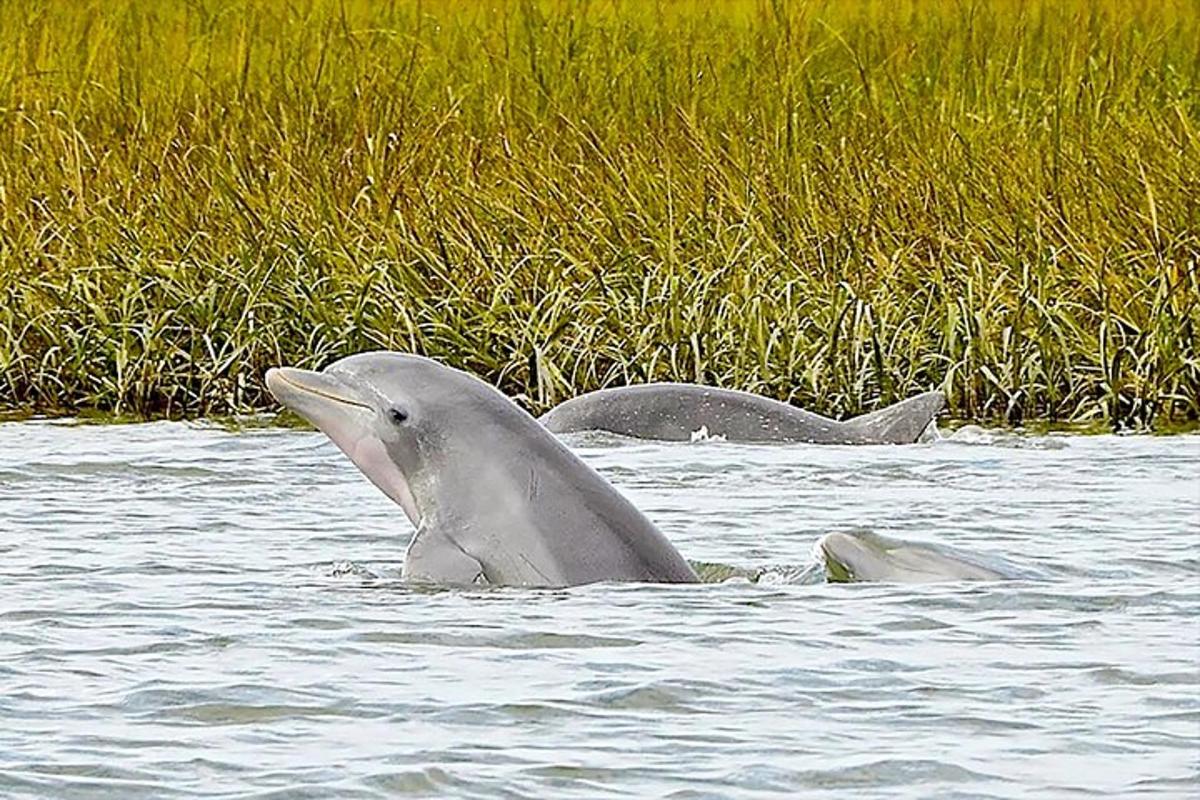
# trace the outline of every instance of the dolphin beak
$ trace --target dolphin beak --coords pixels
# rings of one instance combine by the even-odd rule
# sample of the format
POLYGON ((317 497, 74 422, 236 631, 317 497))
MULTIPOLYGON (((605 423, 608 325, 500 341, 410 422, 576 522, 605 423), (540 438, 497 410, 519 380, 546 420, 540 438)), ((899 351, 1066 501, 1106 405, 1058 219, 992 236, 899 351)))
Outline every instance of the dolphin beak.
POLYGON ((832 583, 846 583, 854 581, 854 574, 844 556, 839 555, 839 548, 850 549, 853 545, 853 540, 841 533, 831 533, 823 537, 817 542, 816 549, 818 557, 824 562, 827 580, 832 583))
POLYGON ((353 389, 341 380, 327 374, 308 370, 286 367, 268 369, 266 376, 266 383, 268 388, 280 403, 316 423, 306 412, 306 408, 322 405, 322 401, 360 407, 369 410, 370 406, 357 397, 353 389))
POLYGON ((406 477, 389 454, 385 445, 373 431, 371 421, 377 412, 352 382, 330 374, 288 367, 270 368, 266 374, 266 383, 270 391, 281 404, 303 417, 329 437, 375 485, 402 508, 414 526, 420 526, 421 516, 406 477))

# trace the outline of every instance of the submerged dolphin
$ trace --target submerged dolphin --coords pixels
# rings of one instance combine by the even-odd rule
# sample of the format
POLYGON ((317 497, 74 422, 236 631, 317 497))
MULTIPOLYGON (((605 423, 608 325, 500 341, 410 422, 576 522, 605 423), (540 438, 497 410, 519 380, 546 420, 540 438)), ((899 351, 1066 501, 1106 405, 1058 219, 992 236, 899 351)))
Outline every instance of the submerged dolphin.
POLYGON ((566 401, 551 410, 539 420, 551 431, 561 433, 599 430, 636 438, 672 441, 690 441, 699 433, 733 442, 802 442, 822 444, 906 444, 916 442, 932 425, 935 416, 946 403, 943 393, 932 391, 846 421, 837 421, 775 400, 745 392, 691 384, 653 383, 598 390, 566 401))
POLYGON ((825 566, 829 582, 869 582, 920 583, 950 581, 981 581, 1010 579, 1024 577, 1005 563, 985 564, 983 558, 949 548, 901 541, 870 532, 839 533, 828 534, 818 541, 815 549, 825 566))
POLYGON ((695 572, 659 530, 624 497, 534 419, 497 390, 474 376, 418 356, 376 351, 344 358, 320 372, 289 368, 269 369, 265 380, 274 397, 322 430, 380 490, 400 505, 416 529, 405 556, 404 578, 433 583, 558 586, 604 581, 696 582, 695 572))

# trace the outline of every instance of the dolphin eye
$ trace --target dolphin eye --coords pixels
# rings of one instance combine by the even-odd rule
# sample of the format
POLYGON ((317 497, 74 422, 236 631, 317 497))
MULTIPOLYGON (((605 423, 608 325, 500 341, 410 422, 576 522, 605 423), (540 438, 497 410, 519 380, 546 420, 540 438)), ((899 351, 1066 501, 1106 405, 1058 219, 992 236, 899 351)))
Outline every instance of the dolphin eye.
POLYGON ((406 422, 408 418, 407 413, 400 409, 396 408, 389 409, 388 415, 391 421, 396 424, 402 424, 406 422))

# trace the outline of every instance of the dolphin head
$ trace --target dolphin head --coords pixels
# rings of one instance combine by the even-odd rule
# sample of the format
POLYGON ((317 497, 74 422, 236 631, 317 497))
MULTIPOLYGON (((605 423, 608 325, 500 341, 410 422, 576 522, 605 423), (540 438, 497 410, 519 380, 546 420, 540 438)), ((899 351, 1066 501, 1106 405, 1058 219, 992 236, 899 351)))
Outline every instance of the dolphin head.
POLYGON ((925 544, 905 542, 866 531, 829 533, 816 544, 817 555, 824 562, 830 582, 875 582, 918 583, 944 581, 998 580, 1011 576, 1003 565, 986 566, 981 559, 949 548, 925 544))
POLYGON ((341 359, 319 372, 284 367, 269 370, 265 382, 278 400, 323 431, 375 485, 402 507, 416 529, 405 552, 404 579, 435 583, 560 586, 610 580, 695 581, 695 572, 646 517, 532 417, 494 387, 473 376, 419 356, 376 351, 341 359))
POLYGON ((877 574, 882 561, 886 558, 886 553, 881 545, 877 545, 870 534, 829 533, 820 539, 816 547, 818 557, 824 562, 828 578, 832 582, 853 582, 857 580, 878 580, 878 577, 869 577, 877 574))
POLYGON ((320 372, 286 367, 267 370, 266 385, 279 402, 306 419, 328 436, 378 488, 403 508, 415 528, 434 512, 433 487, 440 469, 455 451, 468 451, 479 442, 466 440, 480 427, 465 424, 473 413, 494 420, 498 414, 517 412, 517 408, 495 403, 498 392, 472 376, 423 357, 389 352, 363 353, 341 359, 320 372))

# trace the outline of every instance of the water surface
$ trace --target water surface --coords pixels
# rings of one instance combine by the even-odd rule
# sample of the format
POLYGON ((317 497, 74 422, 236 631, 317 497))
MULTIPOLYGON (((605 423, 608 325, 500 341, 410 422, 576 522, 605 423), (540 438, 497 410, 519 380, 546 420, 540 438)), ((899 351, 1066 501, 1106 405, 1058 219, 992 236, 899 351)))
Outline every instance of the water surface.
POLYGON ((680 797, 1195 797, 1200 774, 1200 437, 970 436, 910 447, 739 446, 725 443, 657 444, 577 436, 571 446, 635 500, 690 559, 764 571, 763 581, 690 586, 599 585, 563 590, 414 591, 396 579, 411 527, 319 433, 267 428, 240 430, 176 423, 107 426, 28 422, 0 424, 0 797, 680 797), (945 544, 1006 559, 1032 571, 1034 579, 986 584, 828 585, 804 580, 815 540, 825 532, 852 529, 945 544))

